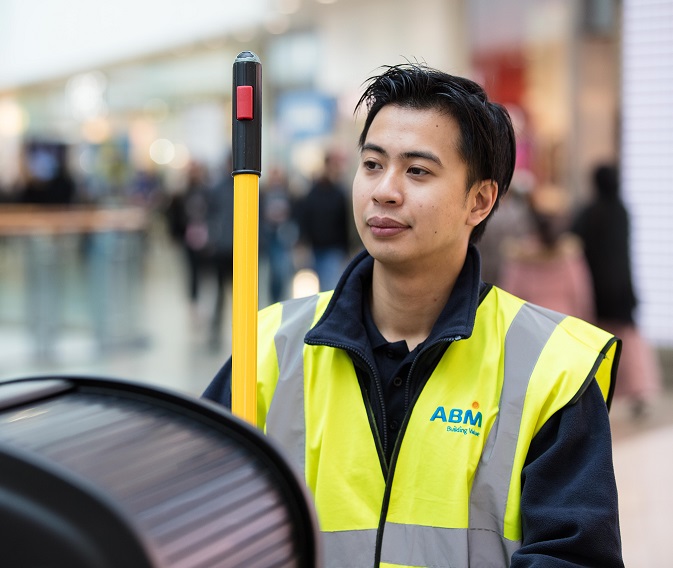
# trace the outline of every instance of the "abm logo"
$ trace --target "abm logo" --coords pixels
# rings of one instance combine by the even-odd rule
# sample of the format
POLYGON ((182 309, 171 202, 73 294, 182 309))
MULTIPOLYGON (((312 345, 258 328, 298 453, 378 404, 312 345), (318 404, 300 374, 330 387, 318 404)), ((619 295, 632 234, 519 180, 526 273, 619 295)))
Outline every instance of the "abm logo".
POLYGON ((481 428, 483 419, 482 414, 479 410, 479 404, 475 401, 470 409, 452 408, 447 411, 444 406, 438 406, 430 418, 431 423, 437 420, 449 424, 446 429, 448 431, 479 436, 480 432, 476 431, 475 428, 481 428))

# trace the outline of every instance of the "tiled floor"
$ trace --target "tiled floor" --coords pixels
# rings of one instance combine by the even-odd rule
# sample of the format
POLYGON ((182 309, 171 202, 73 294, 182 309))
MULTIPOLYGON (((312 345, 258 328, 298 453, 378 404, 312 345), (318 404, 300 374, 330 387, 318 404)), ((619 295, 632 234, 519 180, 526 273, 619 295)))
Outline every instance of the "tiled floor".
MULTIPOLYGON (((40 363, 34 360, 31 339, 23 327, 10 318, 0 319, 0 380, 33 374, 56 373, 70 373, 123 378, 168 388, 190 395, 199 395, 231 351, 229 333, 218 350, 209 349, 204 325, 189 310, 185 301, 181 260, 177 252, 161 239, 151 244, 141 305, 135 317, 147 345, 125 350, 100 352, 85 330, 69 330, 61 334, 52 360, 40 363)), ((664 393, 650 417, 634 420, 623 403, 615 400, 611 414, 614 440, 614 463, 620 495, 621 521, 625 564, 630 568, 673 568, 673 489, 673 391, 664 393)), ((10 295, 21 291, 21 285, 6 280, 20 277, 6 267, 14 261, 5 254, 0 260, 4 264, 0 281, 0 291, 10 295)), ((212 289, 207 289, 202 306, 205 311, 212 302, 212 289)), ((7 298, 0 298, 0 305, 7 307, 7 298)), ((230 325, 230 319, 225 317, 225 331, 230 325)))
POLYGON ((668 568, 673 566, 673 539, 671 535, 673 528, 673 413, 673 394, 668 390, 658 401, 651 415, 644 419, 633 420, 625 404, 617 400, 610 411, 613 428, 614 463, 620 499, 620 517, 625 565, 629 568, 668 568))

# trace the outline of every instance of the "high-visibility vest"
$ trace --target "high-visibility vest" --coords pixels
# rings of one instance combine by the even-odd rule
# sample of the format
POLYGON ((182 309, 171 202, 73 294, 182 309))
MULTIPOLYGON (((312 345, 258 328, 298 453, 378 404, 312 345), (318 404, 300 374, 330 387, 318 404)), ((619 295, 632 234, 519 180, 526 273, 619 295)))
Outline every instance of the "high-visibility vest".
POLYGON ((402 567, 508 566, 513 552, 521 546, 521 474, 531 440, 553 414, 578 398, 592 379, 596 379, 606 400, 610 397, 619 342, 615 337, 583 321, 535 306, 494 287, 479 305, 472 337, 452 343, 413 402, 400 433, 389 471, 384 471, 376 445, 375 428, 350 355, 338 346, 307 345, 302 338, 321 317, 331 297, 331 292, 277 304, 260 312, 258 363, 258 424, 285 449, 287 455, 303 473, 314 498, 321 527, 326 568, 402 567))

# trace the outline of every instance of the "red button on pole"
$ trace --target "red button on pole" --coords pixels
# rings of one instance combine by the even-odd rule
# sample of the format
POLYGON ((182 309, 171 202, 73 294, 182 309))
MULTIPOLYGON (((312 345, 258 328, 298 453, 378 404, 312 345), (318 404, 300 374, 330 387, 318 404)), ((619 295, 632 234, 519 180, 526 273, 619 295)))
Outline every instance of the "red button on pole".
POLYGON ((253 120, 253 87, 248 85, 243 86, 237 86, 236 91, 236 116, 238 120, 253 120))

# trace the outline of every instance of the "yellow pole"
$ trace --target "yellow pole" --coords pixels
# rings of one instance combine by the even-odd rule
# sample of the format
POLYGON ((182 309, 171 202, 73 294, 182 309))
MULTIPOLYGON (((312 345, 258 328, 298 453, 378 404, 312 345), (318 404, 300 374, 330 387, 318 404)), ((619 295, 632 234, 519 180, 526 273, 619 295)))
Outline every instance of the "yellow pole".
POLYGON ((232 120, 232 174, 234 178, 234 221, 232 333, 232 412, 253 425, 257 426, 257 322, 258 300, 258 242, 259 178, 261 174, 261 117, 262 113, 261 78, 261 64, 259 58, 249 50, 239 54, 233 65, 232 120))
POLYGON ((258 287, 258 176, 254 174, 239 174, 234 176, 234 229, 233 302, 232 327, 234 331, 232 339, 232 412, 250 423, 256 426, 256 388, 257 366, 256 353, 257 335, 258 287))

